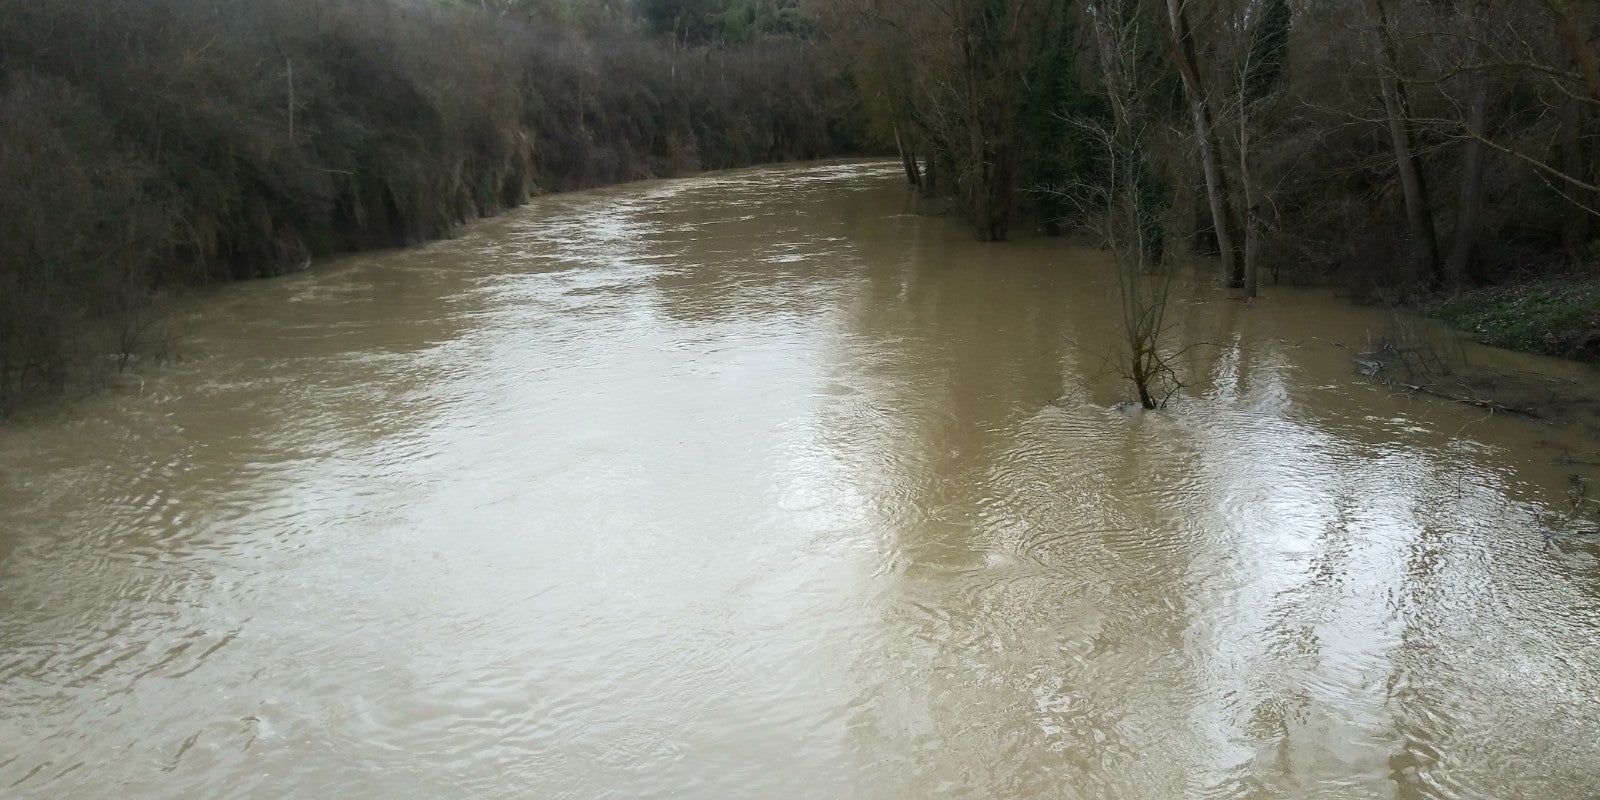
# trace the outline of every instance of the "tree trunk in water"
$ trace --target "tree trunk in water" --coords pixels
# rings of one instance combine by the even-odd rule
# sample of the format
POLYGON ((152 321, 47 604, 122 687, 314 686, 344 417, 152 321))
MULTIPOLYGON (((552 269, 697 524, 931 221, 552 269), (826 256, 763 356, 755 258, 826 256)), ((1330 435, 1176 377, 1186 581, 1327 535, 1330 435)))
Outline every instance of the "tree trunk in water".
POLYGON ((983 180, 979 190, 983 196, 982 213, 979 221, 980 237, 983 241, 1003 241, 1007 238, 1011 214, 1012 169, 1010 153, 1005 147, 988 149, 985 155, 982 173, 983 180))
POLYGON ((1254 298, 1258 295, 1259 275, 1258 263, 1259 247, 1259 229, 1256 218, 1256 209, 1252 207, 1246 210, 1246 226, 1243 263, 1245 270, 1243 292, 1246 299, 1254 298))
MULTIPOLYGON (((980 18, 964 29, 961 44, 963 63, 963 83, 966 117, 963 121, 963 149, 966 160, 962 190, 967 197, 978 239, 986 242, 1004 240, 1007 197, 1001 196, 1003 170, 989 127, 997 121, 992 119, 994 99, 984 90, 991 63, 987 28, 980 18)), ((1001 135, 1009 135, 1011 131, 1002 131, 1001 135)))
POLYGON ((892 124, 892 131, 897 150, 899 154, 910 186, 922 189, 922 180, 914 153, 906 149, 899 131, 897 124, 892 124))
POLYGON ((1219 255, 1220 251, 1216 237, 1214 223, 1204 187, 1199 187, 1192 215, 1194 230, 1190 245, 1195 254, 1203 256, 1219 255))
POLYGON ((1443 277, 1437 247, 1437 239, 1425 179, 1413 152, 1408 105, 1403 86, 1398 79, 1398 56, 1389 25, 1384 0, 1373 0, 1382 70, 1380 81, 1390 135, 1400 181, 1415 258, 1420 270, 1432 286, 1440 286, 1443 277))
POLYGON ((993 198, 990 192, 992 165, 987 162, 980 149, 975 159, 974 175, 969 177, 966 192, 971 207, 972 219, 978 240, 984 242, 995 241, 992 224, 997 211, 993 208, 993 198))
POLYGON ((1248 108, 1241 90, 1239 118, 1239 153, 1240 181, 1244 204, 1243 210, 1244 242, 1242 266, 1244 295, 1247 299, 1256 298, 1258 291, 1259 218, 1252 183, 1253 178, 1250 169, 1249 149, 1250 145, 1248 108))
POLYGON ((1199 149, 1216 239, 1228 286, 1235 288, 1243 287, 1245 281, 1244 266, 1237 248, 1239 239, 1229 191, 1221 167, 1221 147, 1215 134, 1211 111, 1200 73, 1183 0, 1166 0, 1173 41, 1180 73, 1190 99, 1193 126, 1199 149))
POLYGON ((1157 404, 1150 393, 1149 384, 1151 377, 1148 373, 1146 367, 1145 349, 1141 346, 1135 348, 1132 364, 1132 376, 1142 407, 1148 410, 1153 410, 1157 408, 1157 404))

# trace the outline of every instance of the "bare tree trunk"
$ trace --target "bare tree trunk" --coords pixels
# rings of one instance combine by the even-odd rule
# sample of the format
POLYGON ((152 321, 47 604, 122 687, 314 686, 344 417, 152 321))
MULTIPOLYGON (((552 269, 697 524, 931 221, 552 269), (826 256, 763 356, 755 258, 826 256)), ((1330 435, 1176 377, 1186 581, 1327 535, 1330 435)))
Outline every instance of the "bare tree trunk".
POLYGON ((288 105, 288 140, 292 146, 295 139, 295 89, 292 59, 285 58, 286 65, 288 105))
MULTIPOLYGON (((1561 168, 1565 173, 1588 181, 1591 176, 1591 163, 1588 146, 1582 135, 1585 113, 1584 103, 1569 97, 1560 110, 1561 135, 1560 152, 1561 168)), ((1577 187, 1567 187, 1566 192, 1568 199, 1563 204, 1562 242, 1570 257, 1576 261, 1582 259, 1591 231, 1592 214, 1587 209, 1594 206, 1594 194, 1577 187)))
POLYGON ((972 38, 976 35, 971 28, 963 31, 961 46, 966 112, 963 131, 967 161, 965 187, 972 213, 978 239, 982 241, 996 241, 994 199, 990 193, 992 165, 985 140, 984 109, 980 100, 978 49, 972 38))
POLYGON ((1011 213, 1013 180, 1013 159, 1009 144, 991 145, 984 152, 984 183, 983 192, 986 198, 987 210, 985 225, 985 241, 1004 241, 1008 236, 1011 213))
POLYGON ((1241 80, 1239 120, 1239 172, 1244 204, 1243 211, 1244 236, 1243 261, 1243 285, 1244 295, 1247 299, 1256 297, 1258 292, 1259 219, 1253 185, 1253 178, 1250 168, 1250 139, 1248 107, 1244 95, 1244 82, 1241 80))
POLYGON ((1190 100, 1192 121, 1200 155, 1219 253, 1228 285, 1235 288, 1242 287, 1245 281, 1244 268, 1237 246, 1239 239, 1229 191, 1221 166, 1221 146, 1216 136, 1208 97, 1205 91, 1183 0, 1166 0, 1177 64, 1190 100))
MULTIPOLYGON (((1456 283, 1467 281, 1474 284, 1482 284, 1486 278, 1480 261, 1473 257, 1478 235, 1478 227, 1483 198, 1484 144, 1488 98, 1488 78, 1480 70, 1468 74, 1468 115, 1467 124, 1473 136, 1464 143, 1462 175, 1452 247, 1447 262, 1448 279, 1456 283)), ((1484 0, 1475 0, 1469 8, 1469 29, 1476 35, 1481 36, 1484 0)), ((1477 48, 1479 62, 1487 59, 1487 48, 1480 42, 1477 48)))
POLYGON ((922 179, 917 163, 915 153, 906 148, 902 139, 897 123, 891 123, 893 137, 904 168, 909 185, 920 190, 922 186, 922 179))
POLYGON ((1579 73, 1583 78, 1593 98, 1600 101, 1600 61, 1578 22, 1574 17, 1566 0, 1543 0, 1544 4, 1551 12, 1555 20, 1558 33, 1577 62, 1579 73))
MULTIPOLYGON (((1471 138, 1464 144, 1462 182, 1452 248, 1448 258, 1447 269, 1449 279, 1458 282, 1465 280, 1474 284, 1481 284, 1485 278, 1482 265, 1474 256, 1483 197, 1483 180, 1485 149, 1481 138, 1471 138)), ((1487 94, 1483 75, 1473 75, 1474 85, 1471 89, 1468 124, 1470 129, 1479 136, 1483 135, 1487 104, 1487 94)))
POLYGON ((1436 286, 1442 283, 1442 274, 1437 245, 1437 239, 1424 175, 1414 155, 1409 109, 1403 85, 1398 78, 1398 56, 1390 28, 1384 0, 1372 0, 1382 62, 1380 80, 1387 121, 1405 206, 1415 259, 1427 281, 1436 286))
MULTIPOLYGON (((1256 297, 1258 293, 1259 277, 1259 249, 1260 233, 1258 221, 1256 214, 1257 209, 1252 206, 1246 212, 1249 218, 1245 235, 1244 257, 1245 273, 1244 296, 1248 299, 1256 297)), ((1253 202, 1247 197, 1247 203, 1253 202)), ((1251 194, 1248 189, 1245 194, 1251 194)))
MULTIPOLYGON (((1575 96, 1567 98, 1560 111, 1561 142, 1559 148, 1562 172, 1583 183, 1592 184, 1594 175, 1590 147, 1581 133, 1588 115, 1587 104, 1575 96)), ((1600 100, 1600 60, 1579 23, 1574 17, 1566 0, 1543 0, 1555 19, 1557 29, 1572 63, 1588 88, 1591 99, 1600 100)), ((1576 260, 1584 259, 1586 246, 1592 231, 1592 213, 1588 210, 1595 207, 1596 193, 1575 184, 1567 188, 1567 200, 1563 208, 1562 242, 1570 257, 1576 260)))
POLYGON ((962 77, 966 112, 961 131, 966 163, 958 173, 958 188, 965 191, 970 206, 977 237, 981 241, 993 241, 991 199, 988 194, 989 180, 989 166, 986 157, 982 118, 984 113, 979 98, 979 76, 980 70, 974 37, 981 34, 982 25, 970 25, 961 30, 962 77))
POLYGON ((1133 355, 1131 367, 1132 382, 1135 384, 1141 407, 1151 410, 1158 408, 1159 404, 1153 397, 1149 388, 1154 376, 1148 374, 1146 366, 1147 356, 1146 352, 1142 347, 1138 347, 1133 355))

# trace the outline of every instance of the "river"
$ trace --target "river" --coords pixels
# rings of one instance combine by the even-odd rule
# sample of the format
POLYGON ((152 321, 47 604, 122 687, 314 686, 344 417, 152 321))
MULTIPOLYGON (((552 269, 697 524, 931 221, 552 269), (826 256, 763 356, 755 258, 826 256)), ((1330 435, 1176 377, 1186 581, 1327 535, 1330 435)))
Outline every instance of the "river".
MULTIPOLYGON (((984 246, 955 220, 911 214, 895 164, 852 162, 765 168, 546 197, 424 247, 346 257, 282 279, 216 288, 182 309, 184 360, 138 370, 118 389, 0 428, 0 796, 11 798, 1495 798, 1594 799, 1600 786, 1600 546, 1554 533, 1595 524, 1590 510, 1569 518, 1569 473, 1594 478, 1599 442, 1588 427, 1549 425, 1391 391, 1356 374, 1351 352, 1383 332, 1387 316, 1319 292, 1271 287, 1251 306, 1187 277, 1171 312, 1183 340, 1213 343, 1184 357, 1191 384, 1169 410, 1130 416, 1112 407, 1129 392, 1105 365, 1118 326, 1114 276, 1099 253, 1041 237, 984 246)), ((1468 348, 1465 352, 1600 391, 1594 373, 1571 365, 1468 348)))

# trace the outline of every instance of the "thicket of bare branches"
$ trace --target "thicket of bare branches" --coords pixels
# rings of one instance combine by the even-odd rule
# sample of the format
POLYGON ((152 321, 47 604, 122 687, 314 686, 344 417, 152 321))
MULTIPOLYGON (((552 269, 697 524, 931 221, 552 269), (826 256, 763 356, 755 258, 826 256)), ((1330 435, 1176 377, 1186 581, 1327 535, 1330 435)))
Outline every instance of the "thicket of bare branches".
POLYGON ((1586 77, 1600 41, 1600 9, 1593 4, 1514 0, 1364 0, 1296 6, 1286 62, 1284 94, 1266 116, 1262 161, 1270 176, 1270 257, 1293 270, 1333 274, 1354 290, 1433 288, 1480 284, 1529 264, 1594 263, 1591 245, 1595 200, 1596 112, 1600 110, 1600 85, 1586 77))
MULTIPOLYGON (((1600 4, 1570 0, 1129 0, 1153 26, 1140 34, 1143 48, 1166 65, 1145 89, 1162 124, 1186 135, 1175 151, 1149 154, 1166 187, 1204 187, 1198 198, 1169 196, 1168 205, 1198 210, 1187 235, 1200 251, 1220 254, 1223 281, 1253 294, 1258 276, 1334 277, 1359 290, 1427 288, 1483 283, 1510 265, 1557 259, 1593 261, 1593 221, 1600 208, 1595 163, 1600 93, 1600 4)), ((813 0, 837 57, 852 71, 882 138, 900 148, 909 180, 925 189, 945 172, 982 238, 1000 238, 1013 196, 1056 197, 1049 189, 1105 173, 1094 141, 1075 120, 1109 124, 1111 109, 1087 22, 1095 0, 813 0)), ((1040 225, 1053 229, 1076 209, 1032 202, 1040 225)))
POLYGON ((1026 185, 1024 161, 1038 142, 1029 139, 1027 113, 1038 99, 1043 64, 1055 63, 1070 25, 1068 0, 814 0, 811 7, 823 22, 835 54, 853 74, 880 137, 892 143, 905 163, 908 181, 928 193, 939 192, 941 183, 959 199, 980 240, 1005 240, 1013 224, 1020 189, 1026 185))
POLYGON ((521 0, 464 5, 395 0, 0 0, 0 405, 31 390, 63 386, 75 370, 142 345, 150 329, 149 298, 163 287, 274 274, 297 267, 317 253, 401 244, 441 235, 465 219, 517 204, 531 193, 758 162, 816 157, 856 147, 841 119, 850 101, 842 85, 824 73, 809 41, 746 29, 741 47, 655 35, 620 7, 521 0))

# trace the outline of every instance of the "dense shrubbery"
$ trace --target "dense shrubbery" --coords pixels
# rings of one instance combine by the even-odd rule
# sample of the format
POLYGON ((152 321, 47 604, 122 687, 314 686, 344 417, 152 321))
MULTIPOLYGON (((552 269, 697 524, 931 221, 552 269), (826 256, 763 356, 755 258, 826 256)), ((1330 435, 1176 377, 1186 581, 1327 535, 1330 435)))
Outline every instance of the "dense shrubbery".
POLYGON ((78 365, 139 346, 151 296, 165 287, 276 274, 326 252, 396 245, 442 235, 460 221, 517 204, 530 194, 765 161, 812 158, 857 147, 839 123, 849 98, 820 68, 808 41, 779 34, 793 19, 780 14, 762 28, 752 14, 740 29, 744 47, 653 35, 628 13, 600 4, 507 3, 461 6, 405 0, 0 0, 0 329, 0 404, 30 389, 63 385, 78 365))

